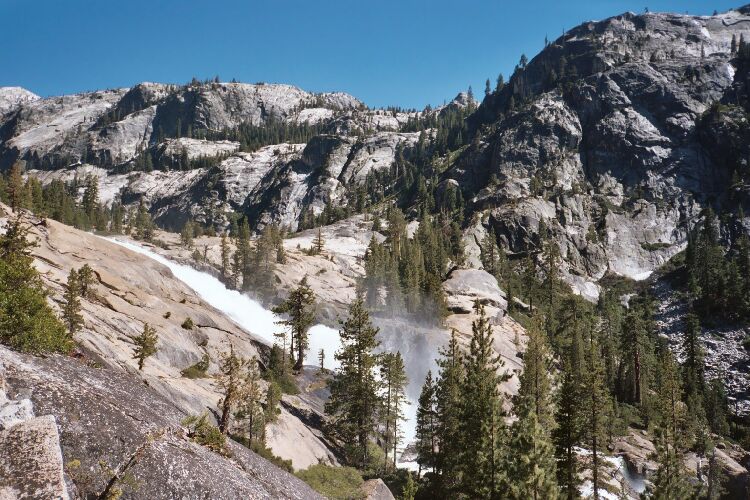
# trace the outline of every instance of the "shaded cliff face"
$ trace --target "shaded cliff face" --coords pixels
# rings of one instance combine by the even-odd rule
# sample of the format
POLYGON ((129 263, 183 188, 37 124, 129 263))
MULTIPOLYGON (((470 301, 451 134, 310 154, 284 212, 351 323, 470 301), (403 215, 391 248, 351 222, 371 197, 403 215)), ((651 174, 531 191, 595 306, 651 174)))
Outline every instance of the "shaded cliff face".
POLYGON ((740 74, 736 55, 732 51, 732 38, 750 40, 750 15, 733 11, 710 18, 669 14, 624 15, 579 26, 545 48, 525 69, 519 68, 504 89, 489 96, 470 119, 477 136, 446 176, 460 184, 475 211, 481 212, 485 228, 494 227, 501 245, 514 254, 534 253, 540 249, 540 225, 547 229, 560 248, 567 280, 581 292, 593 299, 598 293, 596 281, 609 272, 641 280, 684 247, 687 232, 707 204, 726 211, 736 209, 736 198, 730 203, 728 197, 733 169, 723 158, 731 148, 719 127, 742 128, 735 122, 701 126, 710 106, 734 93, 740 74))

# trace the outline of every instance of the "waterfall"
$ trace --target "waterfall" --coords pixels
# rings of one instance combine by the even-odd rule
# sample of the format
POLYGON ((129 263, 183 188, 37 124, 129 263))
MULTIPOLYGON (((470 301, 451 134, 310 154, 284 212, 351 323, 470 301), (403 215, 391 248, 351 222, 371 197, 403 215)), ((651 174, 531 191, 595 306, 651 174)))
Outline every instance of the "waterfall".
MULTIPOLYGON (((258 337, 271 346, 274 342, 274 332, 278 332, 280 327, 276 323, 280 319, 277 315, 246 295, 238 291, 229 289, 218 279, 210 274, 196 270, 190 266, 177 263, 135 243, 115 238, 106 238, 111 242, 148 257, 168 267, 176 278, 184 283, 206 302, 226 315, 244 330, 258 337)), ((414 441, 416 418, 416 400, 419 388, 414 384, 421 384, 427 369, 418 374, 412 372, 411 367, 424 365, 425 360, 409 359, 416 356, 424 357, 424 350, 404 348, 403 332, 393 332, 383 343, 385 348, 391 347, 395 336, 399 337, 399 344, 410 379, 409 405, 405 410, 407 421, 402 424, 404 432, 404 444, 414 441)), ((324 349, 327 369, 335 369, 340 365, 335 359, 334 355, 341 345, 338 330, 319 324, 312 327, 309 332, 309 349, 305 357, 305 365, 317 365, 318 351, 324 349)))

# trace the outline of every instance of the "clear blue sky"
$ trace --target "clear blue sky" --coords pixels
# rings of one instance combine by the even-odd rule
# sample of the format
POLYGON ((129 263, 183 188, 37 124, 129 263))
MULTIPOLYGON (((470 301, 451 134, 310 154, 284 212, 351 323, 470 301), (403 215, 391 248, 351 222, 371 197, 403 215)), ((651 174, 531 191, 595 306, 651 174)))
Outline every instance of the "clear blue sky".
POLYGON ((471 84, 480 95, 486 78, 510 72, 523 52, 531 58, 542 48, 545 35, 554 40, 563 31, 587 20, 601 19, 627 11, 672 11, 708 14, 741 5, 743 0, 661 0, 657 1, 593 0, 233 0, 0 0, 0 86, 18 85, 44 96, 102 88, 128 86, 140 81, 184 83, 194 76, 202 79, 219 75, 222 80, 258 81, 288 83, 313 91, 346 91, 373 106, 397 105, 420 108, 427 104, 440 104, 471 84))

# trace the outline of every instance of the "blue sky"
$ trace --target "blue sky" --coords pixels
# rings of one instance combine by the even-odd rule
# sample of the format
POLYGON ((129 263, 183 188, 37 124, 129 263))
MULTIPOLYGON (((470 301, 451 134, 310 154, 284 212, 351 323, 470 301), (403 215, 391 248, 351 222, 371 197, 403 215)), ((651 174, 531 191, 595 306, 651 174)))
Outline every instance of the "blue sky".
POLYGON ((531 58, 542 48, 545 35, 552 39, 583 21, 604 18, 629 10, 673 11, 705 14, 741 5, 742 0, 627 1, 623 0, 458 0, 316 0, 0 0, 0 86, 18 85, 44 96, 129 85, 141 81, 186 83, 193 76, 203 79, 217 75, 223 80, 290 83, 312 91, 346 91, 373 106, 395 105, 419 108, 440 104, 471 84, 479 95, 488 76, 494 81, 499 71, 507 75, 524 52, 531 58))

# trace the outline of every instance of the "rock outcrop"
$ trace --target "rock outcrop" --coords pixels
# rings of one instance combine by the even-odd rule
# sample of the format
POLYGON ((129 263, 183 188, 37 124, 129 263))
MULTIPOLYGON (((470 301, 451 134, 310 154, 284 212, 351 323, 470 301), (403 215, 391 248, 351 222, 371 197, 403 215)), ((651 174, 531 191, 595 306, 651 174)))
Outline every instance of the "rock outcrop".
POLYGON ((63 462, 56 418, 52 415, 35 417, 32 401, 26 397, 9 400, 6 380, 7 374, 0 354, 0 499, 13 499, 52 498, 65 500, 69 498, 64 476, 63 462))
MULTIPOLYGON (((54 417, 43 417, 18 424, 0 434, 0 450, 13 437, 10 453, 0 458, 0 472, 8 462, 12 472, 22 472, 36 463, 32 457, 39 456, 45 460, 38 463, 45 468, 35 470, 23 487, 37 489, 19 498, 64 498, 63 493, 46 495, 33 480, 40 482, 62 476, 62 462, 67 480, 77 495, 102 495, 119 490, 123 498, 278 498, 303 499, 322 498, 299 479, 273 465, 242 446, 228 440, 226 454, 216 453, 190 440, 180 422, 185 415, 174 404, 137 378, 118 370, 88 366, 79 360, 54 356, 45 359, 22 355, 0 347, 0 359, 4 365, 10 394, 28 394, 38 413, 55 416, 59 424, 63 463, 57 446, 57 463, 54 456, 57 428, 54 417)), ((0 493, 6 476, 0 473, 0 493)))

